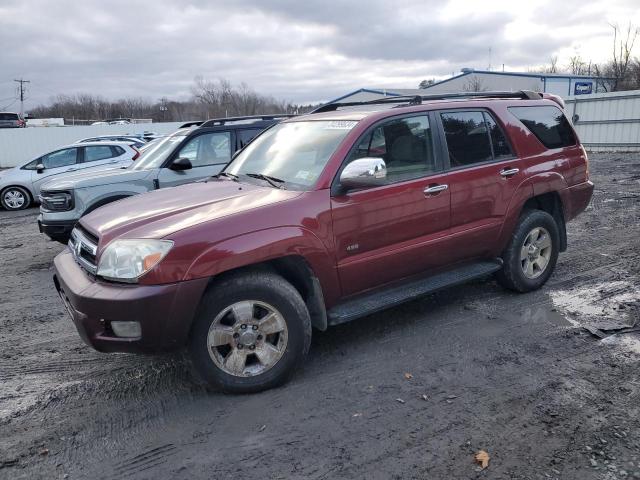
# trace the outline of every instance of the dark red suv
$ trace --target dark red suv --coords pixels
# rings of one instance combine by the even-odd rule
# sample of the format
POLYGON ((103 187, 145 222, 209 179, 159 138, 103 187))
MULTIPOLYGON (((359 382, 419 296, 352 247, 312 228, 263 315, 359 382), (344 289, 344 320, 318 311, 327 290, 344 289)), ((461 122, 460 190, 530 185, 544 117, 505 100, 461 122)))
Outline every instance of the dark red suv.
POLYGON ((562 101, 531 92, 474 94, 390 99, 366 104, 330 104, 309 115, 294 118, 267 129, 240 152, 222 173, 207 181, 157 191, 109 204, 80 219, 66 250, 55 258, 55 284, 85 342, 103 352, 149 352, 187 347, 194 365, 208 383, 229 391, 248 392, 272 387, 286 381, 308 352, 313 327, 322 330, 442 288, 493 274, 504 287, 524 293, 541 287, 552 273, 559 253, 567 248, 565 224, 586 208, 593 192, 586 154, 562 110, 562 101))

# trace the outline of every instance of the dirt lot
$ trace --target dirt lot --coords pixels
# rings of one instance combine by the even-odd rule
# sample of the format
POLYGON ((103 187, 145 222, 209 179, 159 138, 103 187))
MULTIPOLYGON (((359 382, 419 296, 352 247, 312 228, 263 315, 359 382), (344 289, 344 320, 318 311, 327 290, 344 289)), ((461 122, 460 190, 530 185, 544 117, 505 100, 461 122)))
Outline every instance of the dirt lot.
POLYGON ((528 295, 509 294, 492 282, 479 282, 434 295, 314 336, 310 357, 303 371, 286 387, 251 396, 234 396, 208 392, 193 384, 181 355, 158 357, 100 354, 83 345, 53 290, 51 260, 62 248, 37 234, 35 209, 17 213, 0 211, 0 478, 221 478, 389 479, 393 478, 590 479, 640 478, 640 332, 610 334, 640 320, 640 155, 592 154, 591 162, 596 191, 591 207, 569 226, 569 247, 546 288, 528 295), (484 471, 473 462, 473 454, 483 448, 492 458, 484 471))

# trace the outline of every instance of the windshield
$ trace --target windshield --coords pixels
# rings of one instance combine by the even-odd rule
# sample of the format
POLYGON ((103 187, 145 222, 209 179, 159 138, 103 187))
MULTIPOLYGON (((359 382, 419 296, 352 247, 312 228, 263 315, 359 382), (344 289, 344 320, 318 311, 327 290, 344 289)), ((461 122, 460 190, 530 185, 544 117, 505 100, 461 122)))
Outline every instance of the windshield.
POLYGON ((133 170, 139 170, 159 168, 175 148, 186 136, 185 134, 176 134, 162 139, 152 146, 151 145, 144 149, 140 156, 129 168, 133 170))
POLYGON ((251 143, 234 159, 225 172, 242 177, 247 175, 251 178, 255 178, 255 174, 269 176, 283 181, 285 188, 297 190, 307 190, 314 185, 329 159, 340 143, 357 122, 353 121, 301 121, 279 124, 266 131, 251 143))

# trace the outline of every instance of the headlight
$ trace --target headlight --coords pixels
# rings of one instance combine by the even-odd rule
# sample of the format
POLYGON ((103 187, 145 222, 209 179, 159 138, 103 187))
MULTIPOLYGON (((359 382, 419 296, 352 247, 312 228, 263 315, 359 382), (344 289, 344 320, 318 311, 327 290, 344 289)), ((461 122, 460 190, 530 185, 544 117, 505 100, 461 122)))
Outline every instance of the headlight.
POLYGON ((64 191, 60 191, 58 192, 41 192, 39 199, 42 206, 45 210, 52 211, 68 211, 74 208, 74 200, 72 192, 64 191))
POLYGON ((173 242, 168 240, 137 239, 133 240, 115 240, 108 245, 102 254, 98 266, 97 275, 109 280, 133 283, 141 276, 150 270, 162 260, 173 246, 173 242))

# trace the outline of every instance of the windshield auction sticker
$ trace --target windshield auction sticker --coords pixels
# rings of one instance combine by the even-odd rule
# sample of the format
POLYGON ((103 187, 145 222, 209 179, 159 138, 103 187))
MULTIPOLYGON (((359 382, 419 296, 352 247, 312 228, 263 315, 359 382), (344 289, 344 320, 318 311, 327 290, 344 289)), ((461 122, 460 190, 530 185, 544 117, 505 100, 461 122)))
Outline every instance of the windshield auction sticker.
POLYGON ((349 130, 353 128, 357 123, 356 121, 330 121, 325 128, 326 129, 330 129, 349 130))

